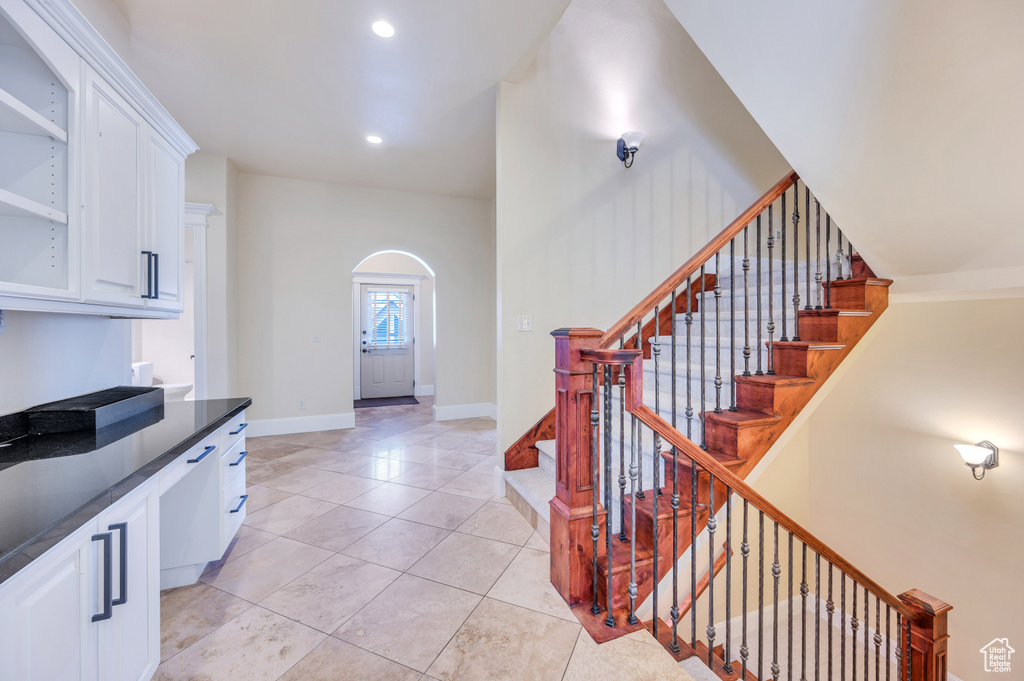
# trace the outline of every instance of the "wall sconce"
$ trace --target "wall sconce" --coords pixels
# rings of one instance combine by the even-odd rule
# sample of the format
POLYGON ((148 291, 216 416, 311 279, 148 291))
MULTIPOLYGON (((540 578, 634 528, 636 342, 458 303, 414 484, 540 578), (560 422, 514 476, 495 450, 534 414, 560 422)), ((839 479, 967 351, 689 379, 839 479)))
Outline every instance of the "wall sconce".
POLYGON ((966 465, 972 469, 972 475, 977 480, 984 479, 985 471, 998 466, 998 448, 989 441, 981 441, 974 445, 962 444, 958 444, 954 445, 964 460, 966 465), (976 475, 979 468, 981 469, 981 476, 976 475))
POLYGON ((634 156, 640 145, 644 136, 643 132, 636 131, 624 132, 617 143, 617 155, 627 169, 632 166, 634 156))

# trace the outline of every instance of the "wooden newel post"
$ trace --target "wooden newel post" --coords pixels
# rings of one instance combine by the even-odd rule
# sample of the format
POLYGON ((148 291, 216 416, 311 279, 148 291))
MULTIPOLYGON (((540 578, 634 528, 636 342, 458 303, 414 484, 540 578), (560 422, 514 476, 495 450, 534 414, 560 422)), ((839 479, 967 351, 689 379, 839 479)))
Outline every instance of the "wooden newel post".
MULTIPOLYGON (((593 539, 591 535, 593 491, 591 483, 592 460, 591 445, 592 441, 591 414, 594 397, 592 387, 592 364, 580 358, 580 350, 597 348, 604 332, 590 328, 554 330, 556 389, 555 409, 556 473, 556 497, 550 501, 551 582, 570 606, 590 601, 592 594, 593 539)), ((603 533, 605 510, 599 507, 598 521, 603 533)))
POLYGON ((915 589, 906 592, 897 596, 918 616, 910 622, 911 636, 911 681, 945 681, 947 677, 947 650, 948 644, 947 613, 952 609, 951 605, 915 589))

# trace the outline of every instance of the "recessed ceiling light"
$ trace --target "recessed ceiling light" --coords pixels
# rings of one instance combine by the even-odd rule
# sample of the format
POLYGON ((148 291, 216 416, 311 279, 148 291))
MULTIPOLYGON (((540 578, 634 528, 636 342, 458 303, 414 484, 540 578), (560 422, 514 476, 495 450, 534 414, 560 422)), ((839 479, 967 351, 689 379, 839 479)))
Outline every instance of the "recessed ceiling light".
POLYGON ((387 21, 382 19, 373 22, 372 27, 373 32, 380 37, 389 38, 394 36, 396 31, 394 25, 387 21))
POLYGON ((366 137, 367 142, 374 144, 381 144, 383 140, 381 137, 374 135, 370 135, 366 137))

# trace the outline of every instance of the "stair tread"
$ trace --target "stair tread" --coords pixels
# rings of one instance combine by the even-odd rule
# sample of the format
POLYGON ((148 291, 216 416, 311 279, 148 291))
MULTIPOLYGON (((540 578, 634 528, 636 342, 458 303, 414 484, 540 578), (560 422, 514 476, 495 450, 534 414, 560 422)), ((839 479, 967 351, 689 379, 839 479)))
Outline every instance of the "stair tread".
POLYGON ((748 426, 770 425, 781 421, 781 417, 760 412, 742 409, 731 411, 725 409, 721 413, 707 412, 704 413, 705 419, 709 421, 716 421, 734 424, 741 427, 748 426))
POLYGON ((546 522, 550 522, 550 509, 549 502, 555 495, 555 476, 553 472, 549 472, 538 466, 514 471, 506 471, 504 476, 505 482, 517 491, 520 495, 546 522))
MULTIPOLYGON (((659 520, 672 518, 671 498, 672 488, 669 484, 661 488, 662 493, 659 499, 658 510, 658 516, 659 520)), ((637 499, 637 515, 643 514, 649 519, 653 518, 653 506, 655 494, 653 490, 646 490, 643 497, 637 499)), ((680 505, 679 512, 680 516, 690 516, 691 506, 689 491, 683 487, 679 487, 680 505)), ((707 507, 703 504, 698 504, 699 511, 707 507)), ((627 500, 627 506, 632 502, 631 495, 627 500)))
POLYGON ((775 341, 773 345, 777 348, 801 348, 827 350, 840 349, 847 347, 845 343, 832 342, 828 341, 775 341))
POLYGON ((832 284, 833 288, 838 287, 844 287, 864 285, 879 285, 888 286, 892 284, 894 280, 879 278, 855 278, 853 279, 846 279, 833 281, 832 284))
MULTIPOLYGON (((614 537, 612 543, 613 575, 630 571, 630 555, 631 545, 630 541, 622 541, 614 537)), ((638 541, 636 545, 636 565, 639 569, 642 566, 646 567, 653 564, 653 553, 652 549, 645 547, 638 541)), ((607 562, 607 557, 602 557, 598 562, 598 572, 606 576, 607 562)))
POLYGON ((815 379, 805 376, 775 374, 773 375, 764 374, 760 375, 752 374, 748 376, 736 375, 736 383, 746 383, 770 385, 806 385, 815 383, 815 379))

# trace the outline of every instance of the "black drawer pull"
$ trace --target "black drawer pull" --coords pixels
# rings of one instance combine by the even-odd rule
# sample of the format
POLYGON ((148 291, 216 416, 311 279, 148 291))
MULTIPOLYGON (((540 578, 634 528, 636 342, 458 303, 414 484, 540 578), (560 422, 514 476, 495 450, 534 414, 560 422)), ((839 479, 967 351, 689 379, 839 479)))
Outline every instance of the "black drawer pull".
POLYGON ((103 609, 101 613, 92 615, 91 621, 95 622, 110 619, 112 614, 112 532, 97 534, 92 536, 92 541, 103 541, 103 609))
POLYGON ((112 531, 119 531, 120 542, 119 543, 120 554, 119 559, 120 567, 119 584, 120 594, 118 598, 112 600, 112 606, 125 605, 128 601, 128 586, 127 582, 128 560, 128 536, 127 523, 122 523, 113 524, 108 526, 108 530, 112 531))

